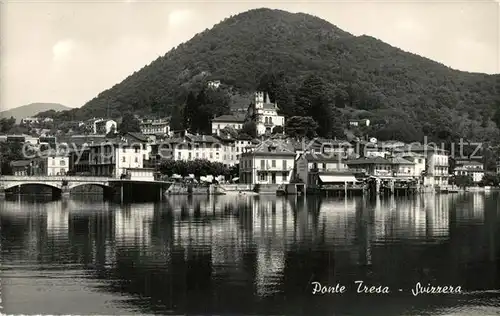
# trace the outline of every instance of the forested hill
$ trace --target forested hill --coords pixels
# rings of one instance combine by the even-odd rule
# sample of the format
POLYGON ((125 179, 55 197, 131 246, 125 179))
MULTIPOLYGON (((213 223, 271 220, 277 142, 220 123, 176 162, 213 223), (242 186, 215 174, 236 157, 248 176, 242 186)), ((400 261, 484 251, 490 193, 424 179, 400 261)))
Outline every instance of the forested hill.
POLYGON ((331 105, 343 113, 344 117, 370 117, 381 130, 390 138, 394 130, 399 130, 403 127, 417 135, 430 134, 446 138, 459 134, 472 139, 487 139, 498 136, 498 129, 493 119, 500 117, 495 111, 499 106, 499 76, 461 72, 425 58, 401 50, 369 36, 354 36, 319 18, 301 13, 294 14, 280 10, 256 9, 226 19, 212 28, 194 36, 191 40, 177 47, 130 76, 122 82, 103 92, 79 109, 64 113, 73 119, 107 115, 120 116, 125 112, 152 113, 168 115, 174 105, 183 105, 190 90, 197 90, 208 80, 219 80, 225 85, 240 93, 250 92, 258 87, 267 89, 278 102, 287 116, 296 115, 295 108, 304 79, 314 75, 321 83, 331 105))

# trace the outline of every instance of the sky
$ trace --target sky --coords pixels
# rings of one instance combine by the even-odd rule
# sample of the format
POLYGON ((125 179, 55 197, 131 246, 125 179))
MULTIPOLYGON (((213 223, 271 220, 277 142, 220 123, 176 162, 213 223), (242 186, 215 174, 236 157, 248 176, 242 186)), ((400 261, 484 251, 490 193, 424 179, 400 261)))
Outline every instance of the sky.
POLYGON ((318 16, 355 35, 370 35, 399 48, 434 60, 456 69, 473 72, 500 73, 500 0, 442 1, 330 1, 276 1, 267 3, 252 1, 193 1, 87 0, 77 1, 43 0, 20 1, 4 0, 0 5, 0 111, 35 102, 53 102, 72 107, 78 107, 137 71, 182 42, 187 41, 196 34, 215 25, 225 18, 253 8, 265 7, 293 12, 303 12, 318 16))

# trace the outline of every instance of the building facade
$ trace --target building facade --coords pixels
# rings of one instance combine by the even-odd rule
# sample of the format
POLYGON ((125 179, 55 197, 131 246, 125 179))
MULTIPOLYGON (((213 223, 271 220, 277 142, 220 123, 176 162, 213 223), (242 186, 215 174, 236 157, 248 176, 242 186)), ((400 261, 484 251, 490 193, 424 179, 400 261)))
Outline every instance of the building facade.
POLYGON ((476 161, 466 160, 461 161, 457 161, 454 170, 454 176, 469 176, 472 178, 473 182, 477 183, 481 182, 485 175, 485 171, 482 163, 476 161))
POLYGON ((145 135, 167 135, 171 132, 170 131, 169 121, 165 119, 157 119, 155 120, 147 119, 142 121, 141 121, 140 125, 141 133, 145 135))
POLYGON ((256 126, 257 135, 263 135, 272 133, 274 127, 281 126, 283 129, 285 125, 285 120, 284 116, 278 114, 279 109, 276 103, 271 103, 269 97, 267 93, 260 92, 256 92, 255 95, 254 103, 249 106, 247 113, 247 117, 252 120, 253 120, 256 126))
POLYGON ((295 153, 286 142, 269 140, 261 143, 254 147, 248 148, 241 154, 239 168, 240 171, 239 178, 240 183, 251 184, 285 184, 290 183, 294 167, 295 159, 295 153))
POLYGON ((220 134, 221 131, 227 127, 230 127, 237 131, 242 129, 243 125, 245 122, 245 117, 240 115, 224 115, 217 117, 212 120, 212 134, 220 134))

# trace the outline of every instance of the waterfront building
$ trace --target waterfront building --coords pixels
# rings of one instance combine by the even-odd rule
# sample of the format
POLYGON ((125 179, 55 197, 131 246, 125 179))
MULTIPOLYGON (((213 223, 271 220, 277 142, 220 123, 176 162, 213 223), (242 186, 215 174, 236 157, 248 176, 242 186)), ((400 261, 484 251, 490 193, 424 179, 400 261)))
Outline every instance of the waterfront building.
POLYGON ((18 160, 16 161, 11 161, 10 163, 10 167, 12 171, 12 174, 16 176, 25 176, 29 175, 29 171, 30 167, 32 164, 32 160, 18 160))
POLYGON ((288 141, 268 139, 261 142, 256 146, 249 147, 241 154, 239 167, 240 173, 240 183, 251 184, 286 184, 290 182, 295 161, 295 154, 293 146, 288 141))
POLYGON ((485 169, 484 171, 483 163, 475 161, 469 160, 457 160, 455 166, 454 171, 454 175, 459 176, 469 176, 472 178, 473 182, 477 183, 481 182, 485 174, 485 169))
POLYGON ((216 137, 209 135, 194 135, 187 133, 181 137, 171 138, 160 144, 154 153, 161 154, 162 158, 188 161, 199 159, 205 159, 214 162, 223 162, 223 150, 221 142, 216 137))
POLYGON ((263 92, 256 92, 254 102, 248 107, 247 114, 247 118, 253 120, 255 123, 257 131, 257 135, 263 135, 272 133, 274 127, 280 126, 284 128, 285 124, 285 120, 284 116, 278 114, 279 109, 276 103, 271 103, 268 94, 263 92))
POLYGON ((143 168, 145 161, 149 159, 149 153, 151 150, 151 144, 149 144, 147 139, 144 135, 137 133, 128 133, 118 139, 108 140, 101 143, 96 143, 89 145, 90 152, 89 159, 90 171, 92 175, 99 176, 120 177, 126 174, 127 168, 143 168))
POLYGON ((412 153, 423 155, 426 161, 425 175, 423 183, 427 186, 440 187, 444 187, 448 186, 449 178, 449 156, 447 151, 436 146, 417 144, 411 144, 396 149, 395 151, 398 155, 412 153))
POLYGON ((42 174, 49 176, 57 176, 66 175, 69 170, 69 156, 66 154, 54 152, 40 159, 41 163, 40 165, 43 169, 42 174))
POLYGON ((364 173, 367 175, 382 178, 401 178, 416 177, 415 170, 415 163, 399 157, 391 157, 385 158, 377 157, 362 158, 346 161, 346 165, 354 172, 364 173))
POLYGON ((355 183, 356 179, 353 173, 348 168, 345 162, 343 155, 326 155, 322 153, 311 153, 307 152, 299 155, 295 162, 295 173, 296 179, 305 184, 305 188, 315 188, 322 184, 355 183))
POLYGON ((316 138, 312 140, 306 140, 302 141, 303 152, 309 152, 313 154, 321 154, 325 156, 338 157, 346 158, 354 154, 354 146, 346 140, 342 140, 321 138, 316 138))

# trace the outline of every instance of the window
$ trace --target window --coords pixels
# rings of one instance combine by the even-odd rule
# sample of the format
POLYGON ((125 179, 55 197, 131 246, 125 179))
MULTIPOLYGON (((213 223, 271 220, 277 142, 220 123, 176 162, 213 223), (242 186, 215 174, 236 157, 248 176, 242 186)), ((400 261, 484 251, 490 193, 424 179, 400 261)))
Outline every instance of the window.
POLYGON ((264 170, 265 168, 265 160, 261 160, 261 169, 264 170))
POLYGON ((63 166, 65 165, 65 160, 63 159, 61 160, 60 161, 60 165, 63 166))
POLYGON ((213 153, 211 151, 209 154, 210 159, 214 158, 213 157, 213 153))
POLYGON ((188 155, 188 159, 191 160, 192 156, 191 152, 189 152, 188 155))
POLYGON ((196 152, 196 158, 199 158, 199 152, 196 152))
POLYGON ((282 161, 283 170, 287 170, 287 161, 285 160, 282 161))
POLYGON ((276 160, 272 160, 272 167, 276 167, 276 160))
POLYGON ((178 152, 178 159, 181 159, 181 152, 178 152))
POLYGON ((122 157, 122 162, 126 162, 126 157, 122 157))
POLYGON ((139 153, 139 149, 137 146, 135 149, 135 153, 139 153))
POLYGON ((283 172, 282 175, 283 180, 286 181, 288 180, 288 172, 283 172))
POLYGON ((325 163, 322 164, 323 169, 326 169, 327 168, 327 164, 325 163))
POLYGON ((139 162, 138 161, 138 157, 135 157, 135 163, 139 162))
POLYGON ((260 180, 261 181, 266 181, 267 179, 267 174, 265 173, 260 173, 260 178, 259 176, 260 180))
POLYGON ((52 158, 52 166, 55 166, 55 160, 56 159, 52 158))

